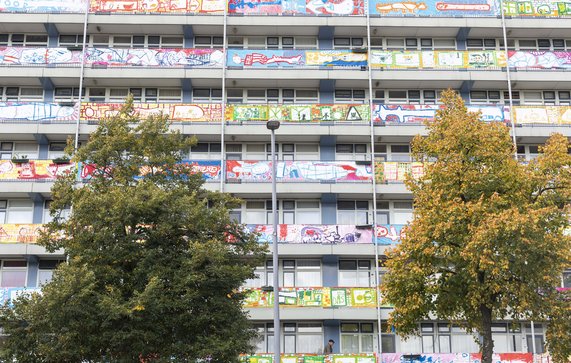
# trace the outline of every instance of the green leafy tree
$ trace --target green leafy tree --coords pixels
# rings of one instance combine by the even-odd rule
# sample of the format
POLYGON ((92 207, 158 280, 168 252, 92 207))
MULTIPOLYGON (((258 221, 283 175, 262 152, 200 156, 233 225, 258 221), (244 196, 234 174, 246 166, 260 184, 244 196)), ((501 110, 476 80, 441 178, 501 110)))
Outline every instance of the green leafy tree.
POLYGON ((259 264, 266 248, 229 219, 228 208, 239 202, 232 197, 202 189, 202 178, 181 162, 182 154, 193 142, 179 133, 169 131, 169 123, 164 116, 153 116, 140 121, 129 100, 118 114, 103 121, 87 142, 75 155, 75 161, 93 166, 92 177, 87 183, 77 184, 74 176, 58 180, 53 189, 52 215, 56 215, 67 206, 73 206, 69 218, 54 218, 39 242, 50 251, 63 250, 69 261, 58 266, 53 281, 43 287, 42 293, 16 300, 13 306, 2 309, 0 321, 7 336, 2 352, 5 361, 32 362, 195 362, 199 359, 223 363, 238 361, 238 354, 251 351, 250 342, 255 333, 251 330, 243 304, 244 295, 238 291, 246 279, 253 277, 254 267, 259 264))
MULTIPOLYGON (((404 337, 418 333, 418 322, 436 317, 465 327, 469 332, 478 334, 483 363, 491 363, 493 348, 491 327, 494 320, 504 319, 545 321, 551 320, 550 329, 556 330, 565 320, 557 318, 564 309, 554 309, 561 273, 571 260, 571 238, 563 232, 569 225, 571 189, 571 157, 568 153, 569 143, 563 135, 555 134, 550 137, 538 158, 525 165, 514 160, 514 150, 508 129, 504 124, 480 122, 478 114, 468 112, 461 98, 452 91, 443 93, 444 108, 437 112, 435 121, 427 124, 428 136, 414 138, 412 146, 414 159, 427 162, 425 175, 415 180, 407 179, 407 185, 413 193, 415 209, 414 218, 408 227, 400 245, 391 252, 387 266, 389 271, 382 287, 384 298, 395 306, 389 322, 404 337)), ((549 341, 551 352, 563 350, 568 342, 549 341)))

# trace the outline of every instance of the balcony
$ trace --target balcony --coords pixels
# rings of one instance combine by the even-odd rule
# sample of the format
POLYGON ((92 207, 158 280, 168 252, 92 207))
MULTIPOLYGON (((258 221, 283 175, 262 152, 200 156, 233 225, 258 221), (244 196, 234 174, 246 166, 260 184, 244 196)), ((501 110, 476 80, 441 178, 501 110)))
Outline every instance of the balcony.
MULTIPOLYGON (((403 125, 420 125, 435 118, 436 112, 443 105, 423 104, 374 104, 371 114, 368 104, 227 104, 225 108, 225 117, 222 118, 222 103, 134 103, 134 110, 143 118, 151 115, 164 114, 175 124, 219 124, 224 120, 230 126, 251 125, 264 125, 269 120, 276 120, 293 125, 369 125, 371 118, 376 126, 403 125)), ((123 104, 119 103, 69 102, 43 102, 9 101, 0 103, 0 123, 72 124, 76 122, 79 113, 80 120, 89 124, 97 124, 98 120, 115 115, 123 104)), ((513 105, 513 116, 516 126, 571 126, 571 106, 541 105, 513 105)), ((481 121, 511 123, 512 114, 509 106, 468 104, 469 111, 482 113, 481 121)))

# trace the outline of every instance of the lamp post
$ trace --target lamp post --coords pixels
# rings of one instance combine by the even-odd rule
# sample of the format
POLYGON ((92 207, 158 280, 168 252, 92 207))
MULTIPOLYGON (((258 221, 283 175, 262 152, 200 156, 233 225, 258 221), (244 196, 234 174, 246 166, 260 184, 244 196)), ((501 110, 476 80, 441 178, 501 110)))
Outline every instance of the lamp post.
POLYGON ((280 363, 280 328, 279 305, 279 271, 278 248, 278 227, 277 202, 276 173, 277 167, 276 163, 275 142, 275 132, 280 126, 280 121, 268 121, 266 126, 271 132, 271 148, 272 170, 272 202, 273 224, 273 241, 272 245, 273 265, 273 282, 274 304, 274 363, 280 363))

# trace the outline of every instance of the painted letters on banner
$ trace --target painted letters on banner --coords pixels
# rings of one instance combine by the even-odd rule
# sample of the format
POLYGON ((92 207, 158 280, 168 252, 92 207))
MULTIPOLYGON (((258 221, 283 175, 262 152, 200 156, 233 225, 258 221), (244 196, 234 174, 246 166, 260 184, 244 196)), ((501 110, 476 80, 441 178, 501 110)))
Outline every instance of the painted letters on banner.
MULTIPOLYGON (((184 104, 172 103, 168 104, 154 103, 135 103, 133 106, 135 112, 139 114, 141 118, 162 113, 168 116, 170 121, 193 122, 220 122, 222 119, 222 106, 219 104, 184 104)), ((82 120, 95 121, 117 114, 122 104, 98 103, 82 103, 80 111, 82 120)))
POLYGON ((55 103, 31 102, 0 102, 0 120, 19 121, 73 121, 77 119, 77 113, 79 108, 79 104, 75 104, 75 106, 66 106, 55 103))
POLYGON ((91 0, 90 12, 110 12, 133 13, 182 13, 201 14, 224 13, 225 0, 91 0))
MULTIPOLYGON (((278 227, 278 242, 283 243, 314 244, 353 244, 357 243, 362 244, 372 244, 372 233, 371 228, 358 228, 354 225, 310 225, 288 224, 280 224, 278 227)), ((271 243, 273 240, 273 225, 251 225, 246 225, 246 230, 250 233, 259 233, 258 242, 263 243, 271 243)))
POLYGON ((404 233, 403 229, 406 225, 396 224, 386 224, 382 225, 377 225, 375 233, 375 243, 381 245, 394 245, 399 243, 405 232, 404 233))
POLYGON ((69 13, 84 13, 87 5, 87 0, 34 0, 24 1, 4 0, 0 0, 0 12, 16 12, 39 13, 48 13, 55 12, 60 13, 64 12, 69 13))
POLYGON ((335 122, 366 123, 370 120, 368 105, 358 104, 320 104, 300 105, 296 104, 294 105, 228 105, 226 108, 226 120, 236 122, 259 121, 276 120, 284 122, 304 123, 305 122, 335 122))
POLYGON ((414 179, 424 175, 424 164, 421 162, 375 162, 376 182, 383 183, 404 182, 406 179, 406 175, 410 173, 414 179))
POLYGON ((466 0, 462 1, 446 0, 418 0, 414 1, 410 0, 374 0, 369 3, 369 12, 371 15, 390 16, 404 16, 408 15, 427 16, 445 17, 456 16, 494 16, 498 14, 498 8, 496 0, 466 0))
POLYGON ((244 14, 286 15, 292 15, 296 14, 305 15, 322 15, 341 16, 364 15, 364 0, 273 0, 269 1, 253 0, 228 0, 228 12, 231 14, 235 13, 244 14))
POLYGON ((504 14, 511 16, 535 16, 548 17, 567 16, 571 14, 571 2, 567 1, 543 0, 527 0, 523 1, 504 1, 504 14))
POLYGON ((229 49, 228 52, 227 65, 231 67, 258 68, 274 68, 297 67, 303 67, 305 64, 305 51, 301 50, 239 50, 229 49))
MULTIPOLYGON (((277 177, 280 182, 295 181, 301 182, 306 181, 320 181, 324 180, 337 181, 370 181, 372 176, 370 165, 359 165, 355 162, 347 161, 280 161, 277 165, 277 177)), ((227 179, 236 179, 248 182, 266 182, 271 181, 271 162, 267 161, 245 161, 227 160, 227 179)))
POLYGON ((25 163, 16 163, 11 160, 0 160, 0 180, 28 180, 51 179, 55 179, 60 176, 66 175, 73 172, 75 168, 75 164, 70 163, 62 164, 58 164, 54 163, 50 160, 31 160, 25 163))
POLYGON ((66 48, 45 48, 11 47, 0 47, 0 65, 35 65, 58 64, 79 65, 81 62, 81 51, 69 50, 66 48))
POLYGON ((197 49, 191 48, 167 49, 153 49, 137 48, 131 49, 109 48, 88 48, 86 52, 86 64, 94 66, 133 66, 156 67, 222 67, 224 54, 222 49, 201 48, 197 49))
POLYGON ((571 106, 514 106, 514 116, 516 124, 546 124, 567 125, 571 125, 571 106))
MULTIPOLYGON (((400 105, 384 104, 382 105, 374 105, 373 112, 374 122, 391 123, 420 123, 433 121, 437 110, 443 107, 442 105, 400 105)), ((468 111, 475 112, 481 111, 482 115, 482 121, 509 122, 509 107, 501 106, 491 106, 467 105, 468 111)))
POLYGON ((36 243, 39 237, 41 229, 43 228, 43 224, 0 224, 0 243, 36 243))

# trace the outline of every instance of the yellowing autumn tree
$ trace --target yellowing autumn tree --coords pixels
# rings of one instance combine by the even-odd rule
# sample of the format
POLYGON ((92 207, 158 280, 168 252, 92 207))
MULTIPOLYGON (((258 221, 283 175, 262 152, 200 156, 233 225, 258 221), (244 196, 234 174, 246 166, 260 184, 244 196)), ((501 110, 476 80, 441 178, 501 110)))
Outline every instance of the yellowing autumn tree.
MULTIPOLYGON (((415 180, 409 179, 407 185, 413 193, 415 209, 414 218, 407 229, 401 244, 391 253, 387 266, 389 271, 382 287, 384 298, 395 306, 389 322, 400 335, 407 336, 418 332, 418 322, 435 318, 462 325, 470 332, 479 334, 483 363, 491 363, 493 350, 492 321, 504 319, 546 321, 553 334, 548 333, 548 338, 558 336, 566 320, 560 317, 561 312, 568 311, 570 302, 559 297, 555 288, 560 282, 561 272, 571 263, 571 238, 564 231, 569 225, 571 189, 571 158, 568 139, 556 133, 547 140, 538 158, 526 164, 514 160, 514 149, 508 128, 504 124, 480 122, 479 114, 468 112, 461 98, 451 90, 443 94, 444 109, 438 111, 434 122, 427 124, 428 136, 414 138, 412 146, 414 158, 427 163, 425 176, 415 180), (553 304, 556 298, 568 306, 553 304)), ((548 340, 549 350, 560 359, 569 348, 564 341, 548 340)))

